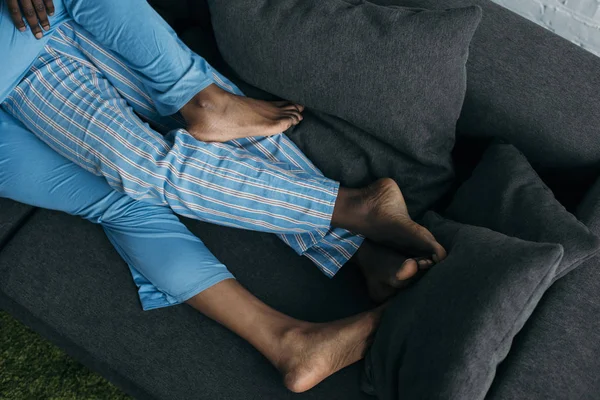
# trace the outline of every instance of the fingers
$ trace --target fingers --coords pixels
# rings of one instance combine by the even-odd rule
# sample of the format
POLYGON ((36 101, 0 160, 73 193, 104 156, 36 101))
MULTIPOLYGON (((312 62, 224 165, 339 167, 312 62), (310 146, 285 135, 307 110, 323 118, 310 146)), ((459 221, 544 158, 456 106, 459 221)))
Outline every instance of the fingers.
POLYGON ((44 4, 46 8, 46 11, 49 16, 53 16, 55 11, 53 0, 44 0, 44 4))
POLYGON ((7 0, 7 4, 11 19, 18 30, 22 32, 26 30, 26 27, 22 17, 21 11, 17 0, 7 0))
POLYGON ((39 21, 39 25, 47 32, 50 28, 50 24, 48 18, 46 7, 46 6, 43 0, 33 0, 33 3, 32 1, 34 7, 39 21))
POLYGON ((48 15, 53 15, 55 11, 54 5, 52 0, 7 0, 7 3, 12 20, 19 31, 23 32, 27 29, 22 17, 24 17, 31 30, 32 34, 38 39, 42 39, 43 35, 42 29, 46 31, 50 30, 50 23, 48 19, 48 15))
POLYGON ((39 25, 39 22, 36 11, 32 2, 32 0, 21 0, 21 8, 24 16, 30 28, 32 33, 38 39, 42 39, 43 35, 42 31, 39 25))

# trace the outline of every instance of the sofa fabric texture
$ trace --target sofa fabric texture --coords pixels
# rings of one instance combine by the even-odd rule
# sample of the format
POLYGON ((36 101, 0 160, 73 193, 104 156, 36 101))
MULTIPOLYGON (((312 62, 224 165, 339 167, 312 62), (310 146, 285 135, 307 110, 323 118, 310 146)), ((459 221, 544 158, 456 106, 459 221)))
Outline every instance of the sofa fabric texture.
POLYGON ((501 233, 530 241, 561 244, 564 248, 565 255, 557 272, 556 280, 571 271, 600 250, 600 239, 556 200, 552 192, 539 177, 523 154, 512 145, 496 143, 490 146, 468 180, 459 188, 444 215, 462 223, 486 227, 501 233))
MULTIPOLYGON (((4 199, 0 203, 0 222, 11 227, 0 255, 0 306, 139 399, 328 399, 339 400, 371 399, 358 391, 361 363, 345 369, 304 395, 293 395, 284 389, 275 370, 247 344, 223 328, 185 306, 142 312, 127 268, 98 227, 69 216, 42 210, 11 225, 13 214, 29 215, 33 209, 4 199)), ((596 138, 600 119, 600 59, 488 0, 373 0, 378 4, 440 9, 478 5, 484 10, 482 21, 474 36, 467 64, 467 93, 456 133, 465 140, 465 154, 475 151, 469 138, 502 137, 515 144, 535 167, 562 171, 578 166, 593 174, 600 163, 600 141, 596 138)), ((488 398, 506 400, 521 398, 536 400, 568 398, 595 399, 600 390, 597 377, 600 372, 600 318, 600 260, 593 257, 558 281, 548 290, 514 342, 507 358, 500 364, 488 398)), ((370 306, 358 272, 349 264, 332 281, 324 277, 306 260, 297 257, 273 236, 214 227, 189 221, 189 226, 248 288, 273 307, 297 317, 321 322, 363 311, 370 306)), ((374 162, 352 140, 363 132, 352 124, 334 116, 308 109, 300 128, 309 130, 316 126, 324 133, 320 139, 340 146, 333 152, 314 149, 316 158, 335 157, 353 182, 372 180, 371 166, 374 162)), ((203 0, 153 0, 186 41, 252 96, 269 96, 234 77, 216 51, 203 0)), ((592 213, 583 218, 583 211, 577 216, 598 235, 600 215, 592 213)), ((289 132, 298 141, 311 134, 289 132)), ((598 205, 598 195, 588 201, 598 205)), ((581 175, 571 174, 572 182, 581 175)))
POLYGON ((517 146, 537 168, 555 171, 580 168, 593 169, 597 174, 600 166, 600 141, 596 140, 597 128, 600 124, 600 97, 598 93, 600 86, 600 69, 597 56, 577 46, 573 46, 569 41, 489 0, 372 0, 376 4, 440 9, 478 5, 483 9, 482 21, 474 36, 467 66, 468 73, 467 92, 457 129, 457 134, 488 138, 501 138, 517 146))
POLYGON ((33 212, 34 208, 30 206, 14 202, 4 198, 0 198, 0 250, 8 240, 9 241, 12 236, 22 225, 26 221, 28 216, 33 212))
MULTIPOLYGON (((68 338, 71 353, 83 354, 97 364, 111 366, 108 377, 119 384, 125 376, 131 386, 140 388, 157 399, 198 400, 333 399, 365 400, 370 399, 359 390, 361 364, 357 364, 341 372, 306 394, 296 395, 285 388, 278 373, 265 358, 241 338, 186 305, 150 311, 142 311, 129 269, 114 250, 100 227, 78 218, 52 211, 38 210, 0 253, 0 292, 44 322, 49 329, 59 332, 62 338, 68 338)), ((191 231, 200 237, 219 259, 227 265, 241 283, 260 298, 277 309, 299 318, 316 321, 327 321, 355 314, 371 307, 356 268, 344 269, 334 281, 326 277, 308 260, 297 255, 275 236, 205 224, 186 220, 191 231)))
POLYGON ((413 286, 398 293, 387 308, 366 361, 367 369, 371 374, 372 382, 379 400, 412 399, 430 399, 437 398, 450 400, 483 399, 492 383, 497 364, 504 359, 516 334, 527 320, 545 291, 550 285, 563 255, 562 245, 529 242, 503 235, 485 228, 464 225, 444 219, 433 213, 427 213, 423 222, 449 252, 448 258, 432 268, 413 286))
POLYGON ((347 122, 351 128, 341 127, 339 134, 331 135, 327 120, 300 125, 289 132, 290 136, 326 175, 348 186, 357 186, 374 177, 393 177, 403 189, 411 215, 418 216, 433 205, 450 186, 453 178, 451 157, 457 120, 463 103, 466 86, 466 64, 470 41, 481 17, 480 7, 473 7, 436 11, 399 7, 385 7, 358 0, 286 0, 282 1, 254 0, 227 2, 210 0, 209 4, 215 36, 223 57, 241 79, 261 89, 347 122), (356 161, 361 168, 348 168, 330 155, 348 150, 358 156, 356 161), (359 177, 350 171, 360 170, 359 177))
MULTIPOLYGON (((600 370, 600 320, 600 296, 600 257, 595 256, 553 284, 547 292, 521 332, 516 337, 510 352, 504 363, 499 366, 497 377, 488 395, 489 400, 514 399, 595 399, 600 391, 600 382, 597 377, 600 370)), ((598 180, 588 192, 577 210, 576 216, 596 235, 600 235, 600 180, 598 180)))

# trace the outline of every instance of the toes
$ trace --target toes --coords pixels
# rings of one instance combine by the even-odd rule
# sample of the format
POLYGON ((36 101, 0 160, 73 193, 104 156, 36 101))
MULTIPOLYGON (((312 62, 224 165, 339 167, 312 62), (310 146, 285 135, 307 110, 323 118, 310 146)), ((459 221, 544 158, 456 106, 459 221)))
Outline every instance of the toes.
POLYGON ((299 124, 302 119, 302 116, 296 112, 288 112, 277 118, 272 121, 273 125, 273 134, 284 132, 292 126, 299 124))
POLYGON ((435 242, 433 246, 434 248, 434 252, 432 255, 432 260, 436 263, 438 263, 442 261, 447 257, 447 253, 445 249, 437 242, 435 242))
POLYGON ((284 113, 284 117, 291 118, 293 122, 293 125, 297 125, 303 118, 301 114, 299 112, 295 111, 288 111, 284 113))
POLYGON ((434 263, 438 263, 445 259, 447 255, 446 251, 443 246, 437 242, 435 238, 431 232, 424 227, 419 225, 419 230, 420 234, 418 236, 422 238, 423 241, 421 245, 422 251, 431 252, 431 259, 434 263))
POLYGON ((293 125, 295 125, 294 120, 290 117, 283 117, 272 121, 273 125, 272 134, 275 135, 275 134, 283 132, 287 130, 293 125))
POLYGON ((285 111, 290 111, 298 113, 300 113, 302 112, 304 108, 296 104, 289 104, 280 108, 285 111))
POLYGON ((299 119, 296 115, 292 114, 287 114, 282 118, 287 119, 292 122, 291 123, 292 126, 295 125, 299 124, 300 120, 299 119))
POLYGON ((394 282, 394 287, 406 280, 411 278, 417 273, 419 269, 419 265, 415 259, 407 259, 398 270, 395 275, 396 281, 398 282, 394 282))
POLYGON ((419 269, 423 270, 431 268, 434 264, 434 263, 433 259, 425 258, 418 258, 417 261, 419 269))
POLYGON ((286 110, 291 110, 296 111, 300 113, 303 112, 305 107, 302 105, 290 102, 291 101, 273 101, 275 102, 270 102, 274 105, 279 108, 286 110))

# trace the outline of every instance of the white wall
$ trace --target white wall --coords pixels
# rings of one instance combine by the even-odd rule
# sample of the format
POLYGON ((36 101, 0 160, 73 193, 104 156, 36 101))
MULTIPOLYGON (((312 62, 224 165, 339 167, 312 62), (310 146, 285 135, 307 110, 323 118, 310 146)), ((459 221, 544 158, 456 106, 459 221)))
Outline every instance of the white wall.
POLYGON ((495 2, 508 8, 570 40, 595 54, 600 56, 600 0, 494 0, 495 2))

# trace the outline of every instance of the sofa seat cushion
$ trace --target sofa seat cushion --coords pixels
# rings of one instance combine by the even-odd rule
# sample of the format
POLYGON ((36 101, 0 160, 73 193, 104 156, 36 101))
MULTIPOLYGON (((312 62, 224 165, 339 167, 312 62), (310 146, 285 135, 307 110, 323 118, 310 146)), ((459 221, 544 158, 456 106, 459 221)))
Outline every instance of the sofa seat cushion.
MULTIPOLYGON (((30 320, 36 320, 48 328, 32 327, 41 331, 52 331, 69 353, 99 371, 130 392, 150 394, 152 398, 169 400, 202 399, 244 400, 283 399, 312 399, 341 398, 350 400, 369 399, 359 391, 360 364, 355 365, 342 371, 305 394, 298 396, 285 389, 276 370, 252 347, 234 334, 185 305, 144 312, 140 306, 135 286, 126 265, 113 249, 100 228, 78 218, 40 209, 17 233, 0 254, 0 294, 19 307, 7 308, 31 314, 30 320)), ((370 304, 358 271, 350 266, 344 267, 334 279, 327 278, 308 260, 297 255, 273 235, 231 229, 190 222, 189 226, 234 273, 242 284, 264 301, 282 311, 299 318, 316 321, 325 321, 348 316, 366 309, 370 304)))
POLYGON ((597 295, 600 291, 600 258, 594 257, 553 284, 545 294, 538 306, 514 341, 508 356, 499 366, 495 380, 486 399, 495 400, 527 399, 532 400, 563 399, 596 399, 600 390, 600 381, 598 377, 600 370, 600 318, 600 300, 597 295))
POLYGON ((4 198, 0 198, 0 250, 11 237, 22 225, 30 214, 34 211, 33 207, 26 205, 4 198))
MULTIPOLYGON (((558 281, 548 290, 523 329, 515 339, 509 355, 499 367, 496 379, 488 395, 488 400, 523 399, 535 400, 558 399, 595 399, 600 391, 600 381, 598 377, 600 369, 600 300, 600 257, 595 257, 587 261, 558 281)), ((600 235, 600 178, 585 197, 576 214, 579 219, 588 226, 593 233, 600 235)))

